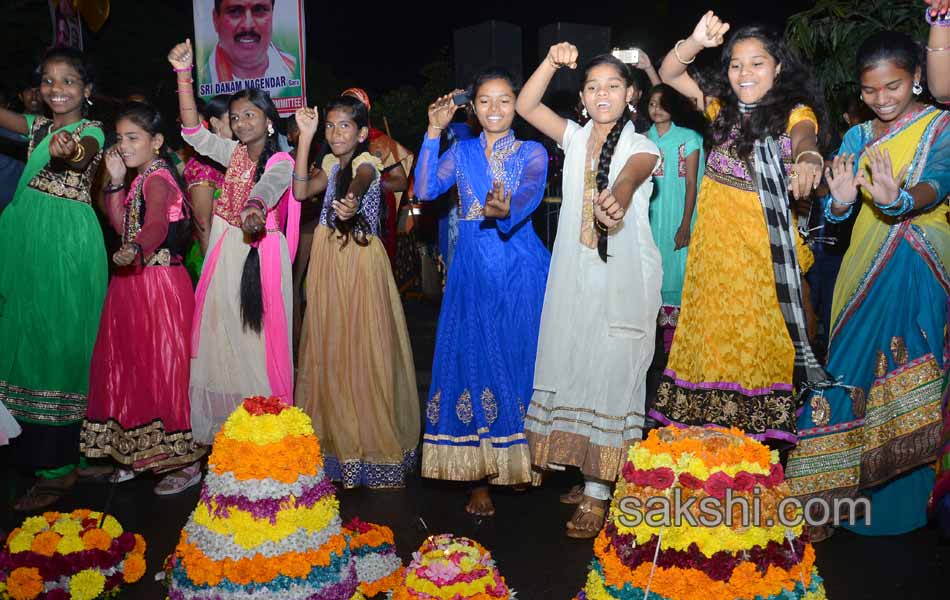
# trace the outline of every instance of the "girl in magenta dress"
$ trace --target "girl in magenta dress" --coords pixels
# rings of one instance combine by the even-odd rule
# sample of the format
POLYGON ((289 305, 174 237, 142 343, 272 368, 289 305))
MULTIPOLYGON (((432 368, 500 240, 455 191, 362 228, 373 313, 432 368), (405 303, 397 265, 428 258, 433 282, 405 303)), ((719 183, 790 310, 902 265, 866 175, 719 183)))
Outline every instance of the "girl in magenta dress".
POLYGON ((131 103, 120 114, 116 125, 118 142, 106 155, 106 165, 113 184, 105 188, 109 221, 122 237, 122 245, 112 258, 118 268, 109 285, 92 360, 88 409, 82 432, 81 451, 89 458, 111 458, 122 467, 113 480, 124 480, 141 471, 169 472, 154 489, 160 495, 177 493, 201 481, 199 460, 204 451, 193 441, 190 422, 189 379, 191 322, 194 310, 194 297, 190 278, 181 260, 190 238, 190 222, 182 188, 166 155, 160 114, 147 104, 131 103), (123 186, 127 168, 139 172, 127 190, 123 186))

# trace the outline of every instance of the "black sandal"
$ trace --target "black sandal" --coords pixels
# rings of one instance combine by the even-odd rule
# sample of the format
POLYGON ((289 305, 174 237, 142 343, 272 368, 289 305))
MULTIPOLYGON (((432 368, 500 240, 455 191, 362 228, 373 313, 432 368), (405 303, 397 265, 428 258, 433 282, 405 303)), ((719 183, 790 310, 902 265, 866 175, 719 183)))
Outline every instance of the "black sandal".
POLYGON ((72 492, 72 485, 68 486, 58 485, 43 485, 43 483, 36 483, 14 504, 14 510, 21 512, 35 512, 51 506, 72 492), (36 498, 45 497, 43 496, 52 498, 52 500, 41 503, 34 503, 36 498))

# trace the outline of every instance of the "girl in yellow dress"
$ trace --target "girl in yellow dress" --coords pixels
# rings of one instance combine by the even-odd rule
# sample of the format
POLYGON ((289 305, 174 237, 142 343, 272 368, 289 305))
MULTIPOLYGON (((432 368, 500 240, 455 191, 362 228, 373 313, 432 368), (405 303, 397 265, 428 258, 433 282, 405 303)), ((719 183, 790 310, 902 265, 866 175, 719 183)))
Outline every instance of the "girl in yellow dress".
POLYGON ((723 92, 720 98, 705 98, 686 68, 702 49, 720 46, 729 27, 709 11, 704 15, 689 38, 678 42, 661 64, 661 79, 705 108, 711 123, 712 143, 699 195, 698 210, 687 263, 680 319, 667 368, 662 378, 652 416, 662 422, 694 425, 713 424, 738 427, 756 438, 794 442, 798 388, 804 384, 827 379, 808 346, 802 306, 800 263, 806 268, 812 257, 804 251, 795 228, 789 199, 808 197, 820 180, 823 161, 817 150, 818 119, 813 109, 821 101, 807 73, 777 35, 760 27, 747 27, 735 32, 723 49, 720 74, 723 92))

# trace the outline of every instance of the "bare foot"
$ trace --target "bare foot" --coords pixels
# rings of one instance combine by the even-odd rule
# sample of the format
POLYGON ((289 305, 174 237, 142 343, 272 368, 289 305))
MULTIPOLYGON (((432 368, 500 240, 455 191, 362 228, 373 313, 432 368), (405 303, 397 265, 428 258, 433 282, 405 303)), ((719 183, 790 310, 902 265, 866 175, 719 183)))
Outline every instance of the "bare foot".
POLYGON ((472 489, 469 502, 466 508, 466 512, 473 515, 487 517, 494 516, 495 512, 494 506, 490 494, 488 486, 480 486, 472 489))

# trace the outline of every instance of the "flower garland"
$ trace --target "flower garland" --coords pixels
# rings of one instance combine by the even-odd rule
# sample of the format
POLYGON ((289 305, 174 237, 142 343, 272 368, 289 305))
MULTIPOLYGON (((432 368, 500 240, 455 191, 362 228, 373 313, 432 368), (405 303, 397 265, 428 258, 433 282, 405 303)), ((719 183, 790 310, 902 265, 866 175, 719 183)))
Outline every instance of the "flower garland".
POLYGON ((429 537, 421 548, 413 554, 413 560, 407 569, 404 583, 394 590, 393 600, 439 599, 444 600, 503 600, 512 598, 512 594, 499 573, 489 552, 474 540, 443 534, 429 537))
POLYGON ((85 509, 79 509, 69 513, 47 512, 40 516, 29 517, 17 528, 10 532, 0 556, 0 598, 18 600, 32 600, 45 593, 44 598, 67 600, 91 600, 106 594, 116 594, 122 584, 134 583, 144 575, 146 568, 145 558, 146 544, 141 535, 125 532, 114 517, 85 509))

